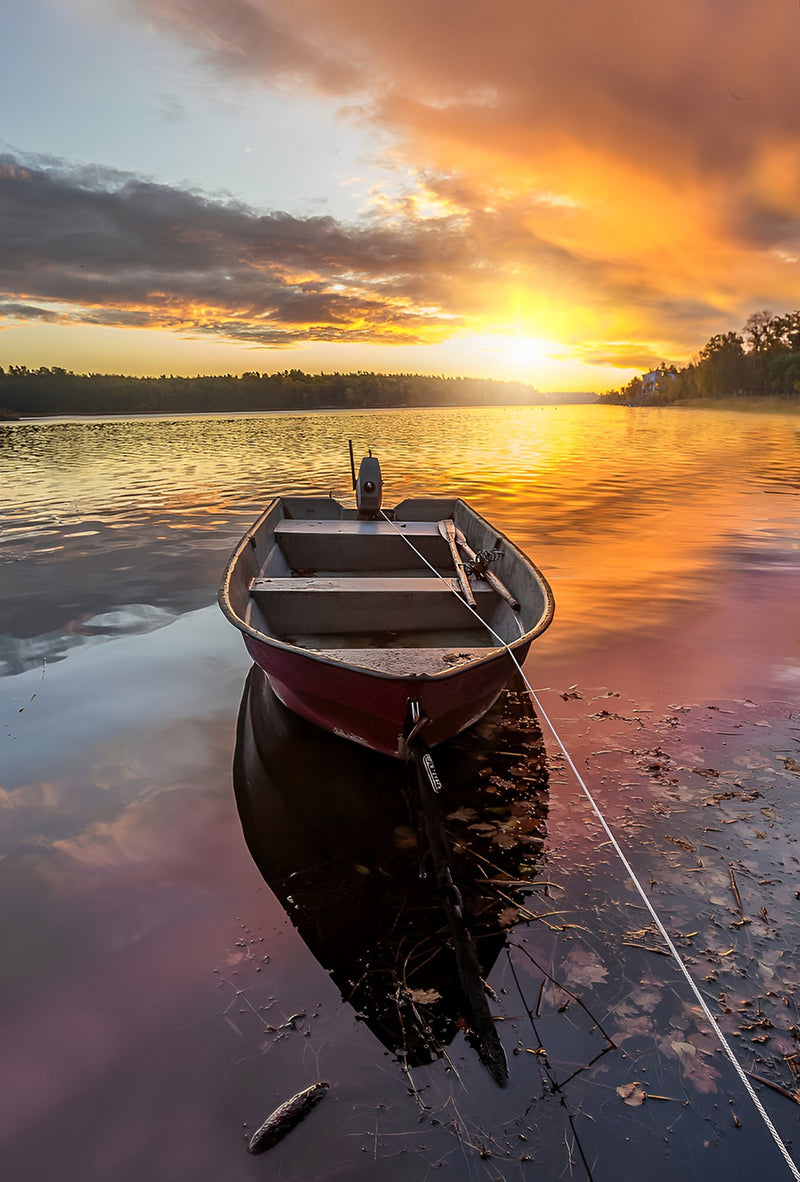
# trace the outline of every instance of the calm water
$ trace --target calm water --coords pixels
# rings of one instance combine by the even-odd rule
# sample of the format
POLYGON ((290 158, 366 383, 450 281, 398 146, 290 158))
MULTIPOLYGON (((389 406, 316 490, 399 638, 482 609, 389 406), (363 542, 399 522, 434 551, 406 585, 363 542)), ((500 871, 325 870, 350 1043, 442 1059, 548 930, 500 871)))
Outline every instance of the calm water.
MULTIPOLYGON (((525 670, 628 851, 747 1070, 777 1086, 757 1085, 777 1127, 800 1156, 799 1107, 785 1094, 798 1091, 800 826, 800 420, 781 416, 579 407, 0 424, 0 718, 2 722, 2 1038, 8 1094, 0 1111, 5 1175, 16 1180, 353 1179, 635 1178, 790 1176, 706 1027, 603 838, 552 739, 496 721, 444 765, 455 769, 444 807, 466 881, 481 873, 492 1014, 509 1060, 510 1083, 499 1089, 459 1027, 444 984, 408 985, 444 1056, 429 1064, 375 1007, 400 979, 396 948, 382 938, 399 899, 418 895, 394 855, 414 847, 407 816, 370 812, 370 784, 388 802, 399 797, 398 773, 275 716, 254 718, 243 695, 249 666, 240 640, 215 607, 216 587, 228 550, 275 492, 350 494, 346 439, 380 455, 388 502, 418 493, 461 493, 536 559, 555 589, 556 621, 534 648, 525 670), (309 1119, 266 1156, 249 1157, 245 1138, 281 1100, 320 1078, 333 1088, 309 1119), (305 893, 286 886, 294 871, 305 893)), ((433 938, 443 922, 408 904, 403 949, 433 938)))

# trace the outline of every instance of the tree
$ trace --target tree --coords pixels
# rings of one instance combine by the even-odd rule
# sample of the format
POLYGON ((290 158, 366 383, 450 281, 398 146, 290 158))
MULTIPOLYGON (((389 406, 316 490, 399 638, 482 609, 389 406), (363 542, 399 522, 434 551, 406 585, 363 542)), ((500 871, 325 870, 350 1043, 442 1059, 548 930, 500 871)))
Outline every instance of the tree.
POLYGON ((749 385, 748 360, 744 350, 744 342, 742 336, 734 331, 723 334, 718 334, 711 338, 699 355, 695 376, 695 382, 701 395, 705 397, 715 398, 740 395, 747 392, 749 385))
POLYGON ((774 346, 776 339, 776 319, 767 309, 753 313, 749 318, 743 328, 747 338, 748 351, 756 353, 764 351, 774 346))

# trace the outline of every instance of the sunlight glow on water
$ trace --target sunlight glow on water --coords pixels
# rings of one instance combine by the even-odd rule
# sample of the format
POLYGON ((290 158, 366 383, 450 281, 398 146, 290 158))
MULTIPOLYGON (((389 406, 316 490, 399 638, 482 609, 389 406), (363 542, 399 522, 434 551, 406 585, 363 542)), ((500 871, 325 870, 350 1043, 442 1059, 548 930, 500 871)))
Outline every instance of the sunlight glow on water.
POLYGON ((797 428, 791 419, 706 412, 646 411, 585 406, 285 415, 19 423, 0 426, 0 506, 4 527, 0 548, 7 584, 5 607, 13 636, 34 626, 28 607, 32 577, 42 562, 57 572, 63 589, 59 610, 48 596, 52 627, 76 633, 86 612, 141 600, 144 584, 158 586, 157 605, 199 606, 220 559, 269 498, 278 493, 330 492, 341 500, 351 497, 346 439, 353 436, 357 449, 373 448, 383 463, 386 501, 420 493, 461 495, 534 557, 557 588, 558 625, 546 642, 571 644, 606 631, 653 629, 668 621, 679 608, 713 607, 735 589, 728 575, 734 551, 779 570, 800 561, 795 516, 773 494, 795 494, 800 463, 797 428), (81 587, 80 569, 105 571, 111 555, 118 579, 81 587))

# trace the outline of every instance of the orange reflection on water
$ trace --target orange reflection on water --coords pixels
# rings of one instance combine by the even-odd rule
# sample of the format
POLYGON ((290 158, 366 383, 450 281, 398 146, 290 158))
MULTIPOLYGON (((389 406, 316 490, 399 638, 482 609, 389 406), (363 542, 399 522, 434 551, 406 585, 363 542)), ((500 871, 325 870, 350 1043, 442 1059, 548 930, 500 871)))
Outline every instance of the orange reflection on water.
POLYGON ((792 418, 780 416, 562 405, 557 407, 513 407, 164 418, 8 425, 1 458, 0 499, 18 548, 36 554, 45 535, 62 544, 61 560, 130 544, 152 556, 168 546, 170 579, 178 576, 181 554, 192 560, 205 548, 204 568, 211 584, 225 550, 272 496, 282 493, 328 493, 347 501, 352 496, 346 440, 353 438, 357 453, 371 447, 382 461, 387 504, 421 493, 462 495, 534 558, 554 587, 558 613, 546 640, 549 649, 572 648, 605 633, 647 634, 674 625, 700 606, 722 608, 735 590, 729 571, 732 551, 785 546, 790 523, 774 525, 774 538, 764 534, 762 519, 775 516, 774 491, 795 492, 798 447, 792 418))

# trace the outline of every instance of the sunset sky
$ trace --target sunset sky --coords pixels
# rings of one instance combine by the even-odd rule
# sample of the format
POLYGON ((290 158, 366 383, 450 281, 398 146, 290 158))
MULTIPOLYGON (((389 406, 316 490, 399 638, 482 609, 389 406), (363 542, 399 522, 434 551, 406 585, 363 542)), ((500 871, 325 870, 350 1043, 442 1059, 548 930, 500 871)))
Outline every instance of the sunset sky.
POLYGON ((4 0, 0 41, 0 364, 59 365, 80 371, 191 374, 285 369, 414 371, 521 379, 544 390, 607 389, 663 361, 685 364, 713 334, 740 328, 753 310, 780 312, 800 307, 800 8, 796 0, 576 0, 566 5, 523 0, 4 0))

